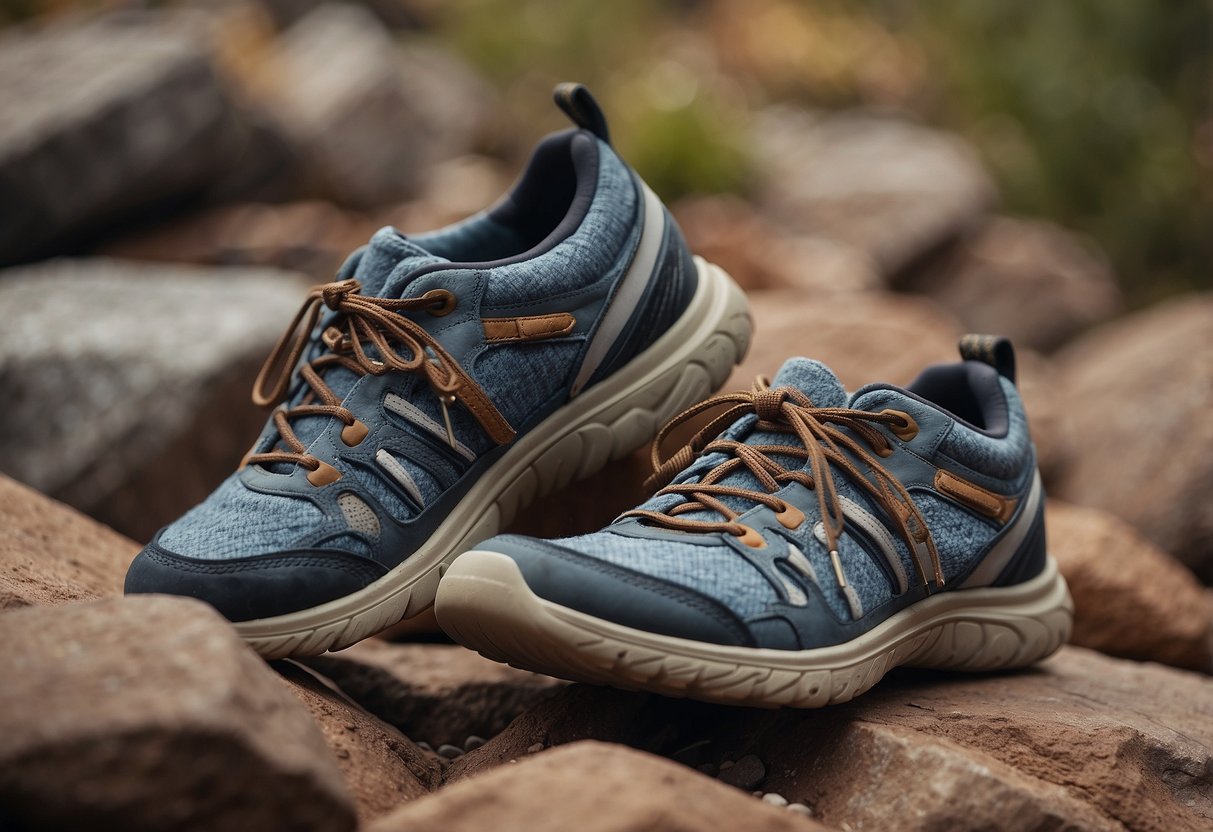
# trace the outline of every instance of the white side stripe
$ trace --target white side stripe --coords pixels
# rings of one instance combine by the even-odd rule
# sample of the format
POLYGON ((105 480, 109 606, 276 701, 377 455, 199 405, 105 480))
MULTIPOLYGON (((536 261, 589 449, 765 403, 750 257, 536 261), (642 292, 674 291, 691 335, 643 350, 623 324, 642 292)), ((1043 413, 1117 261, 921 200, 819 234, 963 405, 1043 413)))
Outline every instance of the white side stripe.
POLYGON ((647 185, 641 184, 643 195, 644 226, 638 247, 629 269, 622 279, 587 349, 584 359, 570 391, 570 396, 576 396, 601 364, 642 297, 660 252, 665 230, 665 211, 660 201, 647 185))
POLYGON ((1027 498, 1014 523, 1004 529, 1001 537, 985 556, 977 567, 961 585, 962 589, 992 585, 1014 557, 1028 534, 1036 518, 1043 493, 1043 488, 1039 472, 1037 472, 1027 498))
MULTIPOLYGON (((904 593, 908 587, 908 580, 893 538, 881 521, 856 502, 842 495, 837 496, 846 520, 866 532, 878 549, 896 578, 898 594, 904 593)), ((814 527, 813 531, 817 540, 825 547, 827 539, 823 523, 819 521, 814 527)))
MULTIPOLYGON (((384 400, 385 408, 440 438, 444 445, 448 445, 448 439, 445 427, 437 422, 411 403, 394 393, 389 393, 384 400)), ((454 444, 454 449, 469 461, 475 461, 475 453, 457 439, 454 444)))
POLYGON ((375 456, 376 461, 416 502, 419 506, 424 507, 425 502, 419 489, 414 479, 397 459, 384 449, 379 449, 375 456))

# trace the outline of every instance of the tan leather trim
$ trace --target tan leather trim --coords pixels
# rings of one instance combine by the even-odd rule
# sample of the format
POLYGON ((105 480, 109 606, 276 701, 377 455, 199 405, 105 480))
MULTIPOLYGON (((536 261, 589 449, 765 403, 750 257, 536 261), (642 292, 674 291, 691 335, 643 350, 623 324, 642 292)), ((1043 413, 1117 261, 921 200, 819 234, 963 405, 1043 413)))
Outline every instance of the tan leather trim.
POLYGON ((562 312, 535 316, 496 318, 482 318, 487 342, 528 341, 562 336, 571 333, 576 323, 575 319, 571 314, 562 312))
POLYGON ((938 470, 933 481, 936 489, 981 513, 1005 524, 1015 512, 1018 500, 996 494, 958 477, 945 470, 938 470))

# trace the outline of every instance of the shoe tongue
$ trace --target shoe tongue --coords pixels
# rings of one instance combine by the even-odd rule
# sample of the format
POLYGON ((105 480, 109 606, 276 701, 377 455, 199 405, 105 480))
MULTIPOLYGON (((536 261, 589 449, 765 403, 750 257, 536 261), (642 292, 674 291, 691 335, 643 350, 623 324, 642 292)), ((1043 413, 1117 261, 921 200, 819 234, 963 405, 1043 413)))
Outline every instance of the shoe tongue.
MULTIPOLYGON (((786 361, 776 375, 771 386, 775 388, 783 386, 794 387, 808 396, 816 407, 846 407, 847 395, 841 383, 831 370, 819 361, 802 358, 793 358, 786 361)), ((753 445, 798 445, 799 441, 795 436, 784 433, 767 432, 753 429, 758 417, 751 414, 742 418, 726 431, 725 436, 753 445)), ((716 453, 702 457, 675 479, 680 482, 700 476, 729 457, 716 453)), ((760 491, 764 490, 751 472, 745 468, 740 468, 718 482, 723 485, 760 491)), ((720 500, 740 513, 756 505, 751 500, 723 495, 720 500)), ((681 518, 718 521, 724 518, 714 511, 701 510, 682 514, 681 518)), ((802 460, 779 456, 776 461, 793 469, 801 468, 807 464, 802 460)), ((663 499, 649 507, 661 510, 679 502, 663 499)))
POLYGON ((791 358, 784 363, 773 380, 772 387, 790 386, 799 390, 810 398, 815 407, 845 407, 847 403, 847 395, 843 386, 835 374, 827 367, 819 361, 803 358, 791 358))
MULTIPOLYGON (((402 297, 416 272, 421 267, 449 261, 428 252, 393 228, 385 227, 375 233, 358 263, 353 276, 361 285, 361 295, 394 298, 402 297)), ((332 416, 305 416, 291 421, 295 434, 307 448, 319 437, 332 416)), ((359 379, 357 374, 343 367, 335 366, 327 369, 322 375, 326 384, 338 398, 344 399, 359 379)), ((290 405, 298 405, 309 389, 304 385, 290 405)), ((290 470, 290 465, 271 465, 271 470, 284 473, 290 470)))
POLYGON ((414 273, 421 267, 450 262, 427 251, 392 227, 384 227, 374 234, 362 256, 353 276, 362 284, 361 293, 368 296, 397 298, 402 296, 414 273))

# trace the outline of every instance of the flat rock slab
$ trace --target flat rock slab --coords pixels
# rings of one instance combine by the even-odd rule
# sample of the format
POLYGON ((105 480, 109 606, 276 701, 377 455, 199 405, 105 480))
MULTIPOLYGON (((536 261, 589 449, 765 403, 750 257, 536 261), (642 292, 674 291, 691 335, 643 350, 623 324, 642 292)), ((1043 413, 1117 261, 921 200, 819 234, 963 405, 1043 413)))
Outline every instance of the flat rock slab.
POLYGON ((205 497, 236 465, 257 434, 266 414, 253 406, 248 397, 256 370, 304 297, 304 281, 293 273, 264 269, 218 269, 91 259, 50 261, 0 272, 0 308, 16 310, 0 333, 0 387, 8 395, 0 420, 0 470, 90 514, 142 541, 205 497))
POLYGON ((0 588, 0 609, 33 605, 55 604, 121 594, 126 570, 139 548, 137 544, 78 512, 0 474, 0 588))
POLYGON ((284 683, 309 711, 321 730, 354 798, 360 821, 364 823, 393 809, 405 802, 425 795, 438 786, 441 778, 440 764, 395 729, 368 713, 350 700, 326 680, 304 667, 289 661, 280 661, 273 664, 284 683))
POLYGON ((924 270, 921 279, 913 281, 914 290, 925 292, 958 317, 969 331, 1005 335, 1019 347, 1052 351, 1081 331, 1120 312, 1124 300, 1107 259, 1089 242, 1051 223, 999 217, 990 221, 960 243, 938 264, 924 270))
POLYGON ((695 766, 714 767, 753 755, 765 765, 761 790, 811 807, 822 822, 838 828, 920 830, 953 829, 1040 830, 1070 828, 1101 830, 1204 830, 1213 816, 1213 680, 1199 674, 1111 658, 1071 646, 1036 668, 1002 675, 970 675, 899 671, 853 702, 816 711, 763 711, 711 705, 575 685, 526 713, 482 747, 464 755, 446 771, 449 783, 526 756, 529 749, 593 739, 622 743, 662 755, 683 758, 688 748, 699 748, 695 766))
POLYGON ((441 829, 445 832, 481 832, 488 829, 504 832, 650 832, 707 832, 711 830, 768 830, 772 832, 825 830, 821 824, 759 800, 674 763, 627 748, 596 742, 580 742, 548 751, 441 790, 433 796, 410 804, 370 825, 370 832, 441 829))
POLYGON ((1097 328, 1065 349, 1057 358, 1062 372, 1058 395, 1074 426, 1072 461, 1052 494, 1073 503, 1101 508, 1135 526, 1149 541, 1181 559, 1207 583, 1213 583, 1213 516, 1208 499, 1213 492, 1213 334, 1213 292, 1180 297, 1097 328))
POLYGON ((1047 505, 1046 526, 1050 553, 1056 558, 1076 604, 1072 643, 1127 658, 1156 661, 1207 673, 1213 672, 1213 595, 1206 591, 1188 568, 1138 534, 1131 526, 1104 512, 1051 500, 1047 505))
POLYGON ((436 748, 445 743, 462 747, 469 736, 489 737, 501 731, 519 714, 566 686, 565 682, 493 662, 463 648, 451 645, 417 644, 393 644, 371 638, 344 651, 306 660, 307 664, 334 681, 342 691, 359 704, 416 741, 423 741, 436 748))
POLYGON ((835 239, 869 254, 886 280, 894 280, 904 269, 977 227, 996 198, 994 187, 973 149, 956 136, 906 121, 862 113, 834 115, 775 106, 753 118, 750 136, 760 168, 759 206, 804 233, 835 239))
POLYGON ((70 242, 79 245, 80 234, 162 201, 201 192, 238 163, 250 143, 250 132, 211 65, 205 47, 154 14, 126 14, 85 21, 71 19, 40 28, 22 27, 6 32, 0 46, 0 217, 0 263, 9 263, 70 242))
POLYGON ((15 827, 168 830, 203 829, 279 830, 286 829, 344 830, 355 827, 354 807, 322 735, 303 707, 218 614, 199 601, 146 595, 0 613, 0 805, 15 827))

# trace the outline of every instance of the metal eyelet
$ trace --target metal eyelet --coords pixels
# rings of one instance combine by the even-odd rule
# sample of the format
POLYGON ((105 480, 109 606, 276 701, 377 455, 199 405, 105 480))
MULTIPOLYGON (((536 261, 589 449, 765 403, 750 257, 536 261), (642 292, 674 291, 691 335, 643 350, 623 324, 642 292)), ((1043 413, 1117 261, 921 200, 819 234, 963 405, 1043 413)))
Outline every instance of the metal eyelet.
POLYGON ((448 290, 439 288, 430 290, 422 295, 420 299, 435 302, 441 301, 441 304, 435 307, 426 309, 430 314, 437 317, 442 317, 448 315, 456 309, 458 301, 454 293, 448 290))

